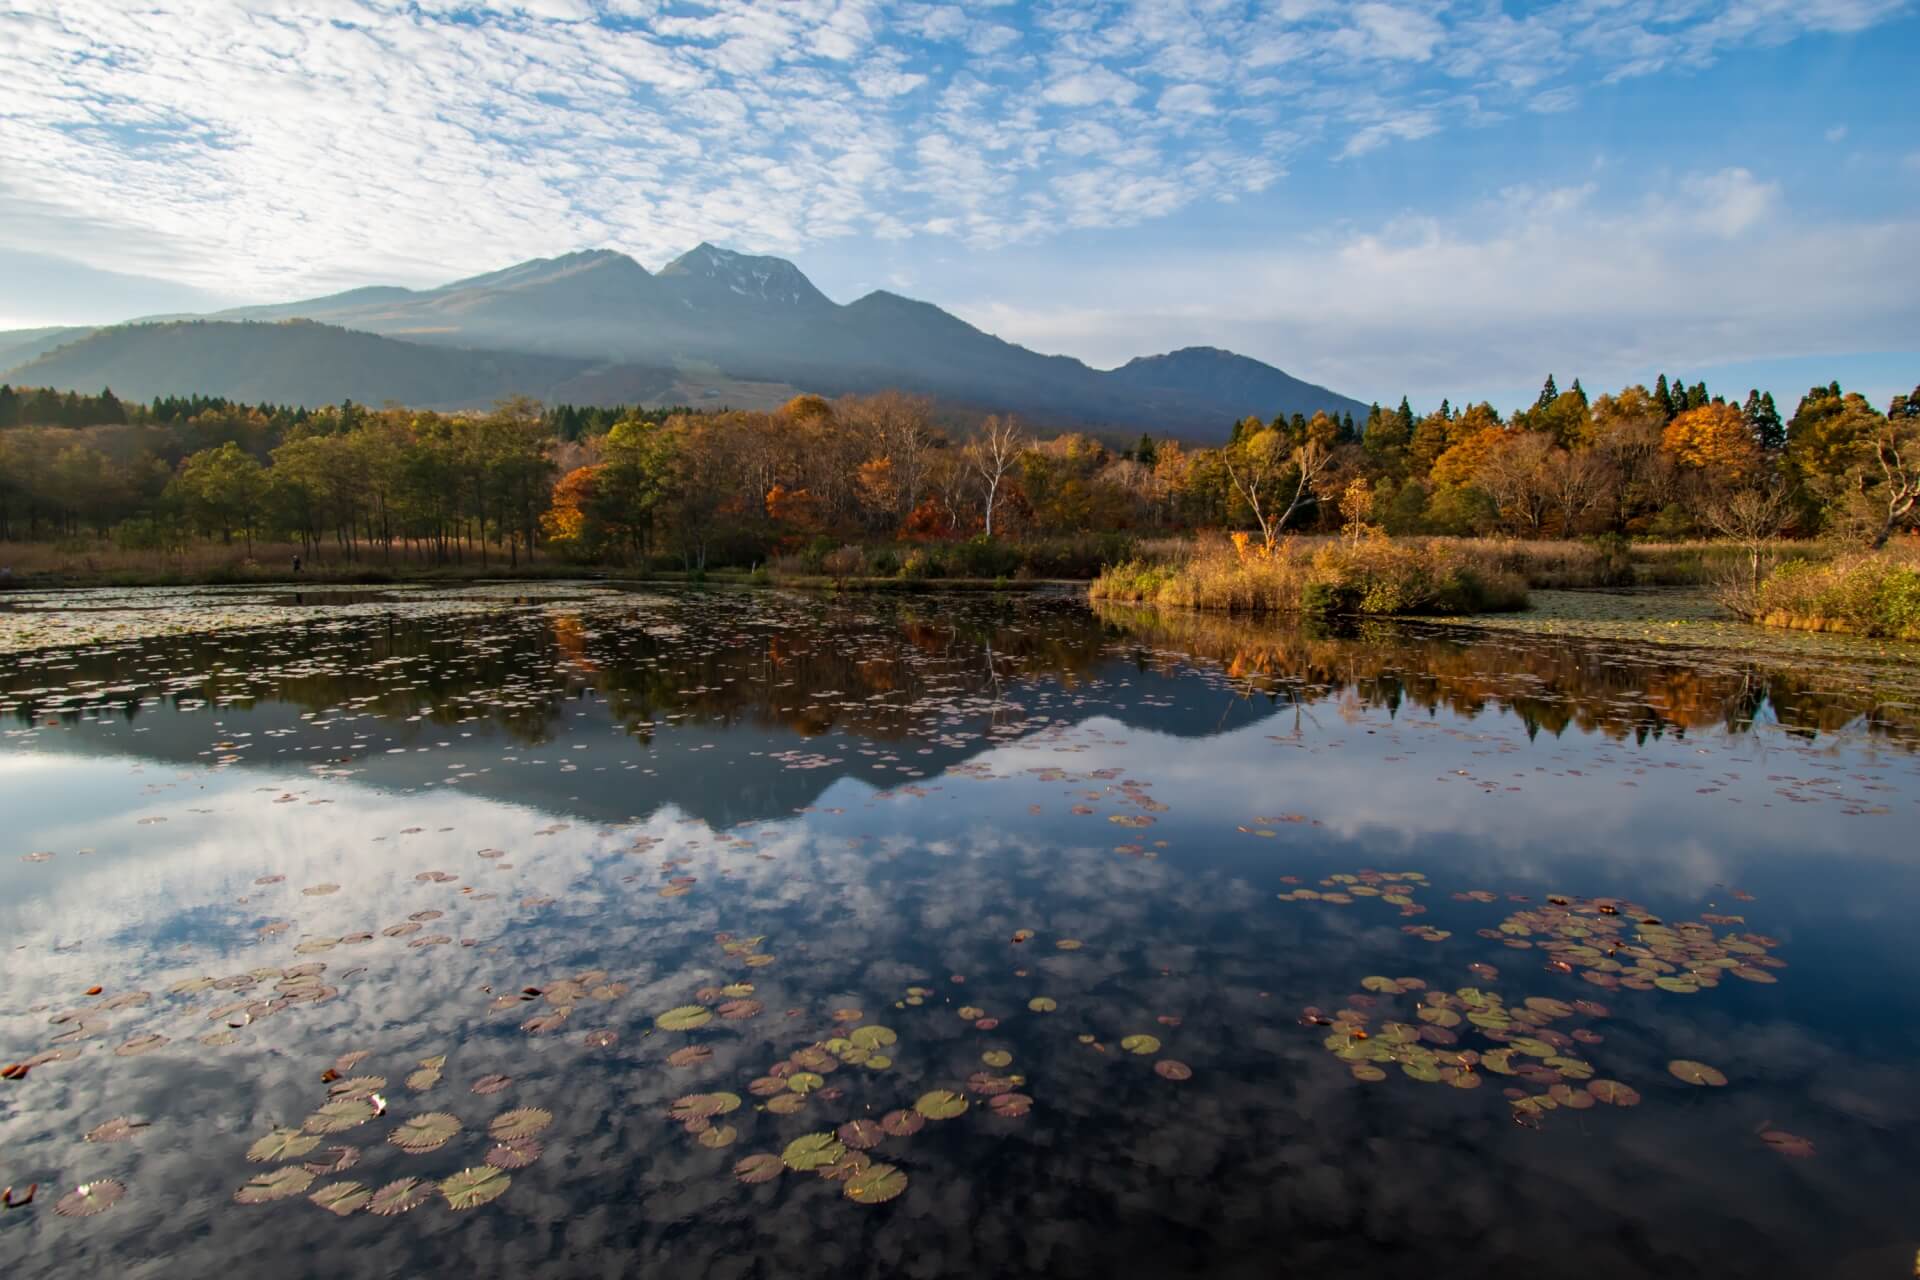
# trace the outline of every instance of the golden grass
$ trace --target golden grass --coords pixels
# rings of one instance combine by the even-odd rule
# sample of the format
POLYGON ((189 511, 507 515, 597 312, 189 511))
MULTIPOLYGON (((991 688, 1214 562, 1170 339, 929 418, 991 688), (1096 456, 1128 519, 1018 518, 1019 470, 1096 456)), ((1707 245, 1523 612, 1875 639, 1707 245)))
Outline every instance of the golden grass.
POLYGON ((1842 553, 1823 564, 1797 558, 1783 563, 1769 573, 1742 611, 1763 625, 1810 631, 1849 633, 1873 637, 1920 640, 1920 539, 1907 538, 1876 553, 1842 553))
POLYGON ((1242 555, 1224 541, 1201 541, 1183 564, 1153 564, 1137 560, 1106 569, 1089 590, 1092 599, 1218 610, 1234 613, 1315 613, 1375 615, 1476 613, 1524 608, 1526 601, 1526 581, 1483 551, 1456 540, 1393 540, 1374 538, 1351 543, 1333 540, 1284 541, 1269 555, 1242 555))

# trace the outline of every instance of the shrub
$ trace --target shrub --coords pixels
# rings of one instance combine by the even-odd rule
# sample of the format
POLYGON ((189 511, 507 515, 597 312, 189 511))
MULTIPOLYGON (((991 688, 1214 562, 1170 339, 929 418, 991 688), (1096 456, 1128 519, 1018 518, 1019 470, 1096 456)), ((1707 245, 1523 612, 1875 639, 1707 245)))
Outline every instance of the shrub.
POLYGON ((1749 607, 1739 610, 1762 624, 1806 630, 1849 632, 1869 636, 1920 640, 1920 557, 1907 548, 1876 553, 1845 556, 1820 565, 1800 558, 1782 563, 1763 580, 1749 607))
POLYGON ((1397 542, 1377 537, 1357 544, 1285 542, 1268 551, 1231 549, 1214 543, 1200 547, 1184 565, 1151 565, 1135 560, 1107 569, 1090 589, 1094 598, 1256 613, 1289 612, 1329 615, 1366 614, 1374 615, 1472 613, 1525 607, 1526 582, 1487 555, 1462 544, 1445 542, 1397 542))
POLYGON ((837 578, 861 575, 868 561, 863 548, 852 545, 846 545, 825 554, 821 559, 821 568, 827 573, 837 578))

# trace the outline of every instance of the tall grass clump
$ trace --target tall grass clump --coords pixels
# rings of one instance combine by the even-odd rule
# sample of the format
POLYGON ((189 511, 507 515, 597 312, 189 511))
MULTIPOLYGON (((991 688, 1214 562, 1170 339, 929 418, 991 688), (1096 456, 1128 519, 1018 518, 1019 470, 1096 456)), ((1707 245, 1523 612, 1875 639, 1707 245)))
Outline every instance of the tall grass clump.
POLYGON ((1794 629, 1853 633, 1865 636, 1920 640, 1920 547, 1907 546, 1878 552, 1841 555, 1823 564, 1793 558, 1768 573, 1741 612, 1760 624, 1794 629))
POLYGON ((1525 608, 1526 580, 1478 549, 1452 541, 1397 541, 1379 536, 1309 545, 1289 540, 1266 546, 1252 545, 1240 534, 1232 544, 1201 542, 1184 563, 1160 565, 1131 560, 1105 570, 1089 591, 1094 599, 1249 613, 1297 613, 1374 615, 1465 614, 1525 608))

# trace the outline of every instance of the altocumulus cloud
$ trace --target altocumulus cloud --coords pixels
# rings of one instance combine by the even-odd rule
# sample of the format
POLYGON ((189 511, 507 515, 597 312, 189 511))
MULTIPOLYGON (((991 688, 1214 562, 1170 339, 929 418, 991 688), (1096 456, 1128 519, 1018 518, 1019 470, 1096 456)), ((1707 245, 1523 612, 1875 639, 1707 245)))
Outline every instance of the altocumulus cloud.
POLYGON ((135 7, 108 0, 17 0, 0 15, 0 244, 229 293, 282 295, 379 279, 417 284, 565 248, 613 244, 652 260, 702 237, 782 253, 845 237, 954 239, 972 249, 1040 239, 1063 227, 1116 227, 1166 217, 1195 202, 1267 193, 1302 152, 1355 157, 1518 110, 1561 110, 1582 86, 1711 62, 1729 48, 1873 26, 1902 10, 1897 0, 1704 0, 1674 11, 1641 4, 1555 6, 1518 18, 1480 4, 1144 1, 1050 7, 831 0, 668 2, 661 0, 538 0, 496 5, 424 0, 337 0, 323 9, 250 0, 161 0, 135 7))

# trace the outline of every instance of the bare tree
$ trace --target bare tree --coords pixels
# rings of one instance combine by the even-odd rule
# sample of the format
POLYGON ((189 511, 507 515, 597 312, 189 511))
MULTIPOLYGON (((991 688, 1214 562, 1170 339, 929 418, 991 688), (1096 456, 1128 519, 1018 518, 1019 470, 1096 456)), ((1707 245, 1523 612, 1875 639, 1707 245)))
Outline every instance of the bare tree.
POLYGON ((1711 493, 1702 507, 1706 520, 1717 532, 1741 545, 1747 553, 1749 567, 1744 579, 1722 580, 1716 593, 1723 603, 1742 617, 1753 617, 1762 579, 1762 560, 1769 546, 1792 518, 1791 494, 1783 484, 1751 486, 1711 493))
POLYGON ((1567 450, 1558 448, 1546 461, 1543 477, 1545 487, 1559 508, 1562 537, 1572 537, 1582 517, 1609 501, 1616 480, 1615 470, 1611 462, 1593 449, 1567 450))
POLYGON ((1556 448, 1551 437, 1541 432, 1516 432, 1509 435, 1486 455, 1474 472, 1474 480, 1496 503, 1503 517, 1513 521, 1534 537, 1539 537, 1554 497, 1547 482, 1546 472, 1556 448))
POLYGON ((890 460, 897 483, 896 516, 903 518, 919 500, 926 485, 933 443, 930 427, 931 407, 929 400, 892 390, 841 401, 842 418, 855 424, 866 435, 872 455, 890 460))
POLYGON ((1238 446, 1226 449, 1223 455, 1231 480, 1252 511, 1267 545, 1272 545, 1295 513, 1316 498, 1316 485, 1333 461, 1333 453, 1326 443, 1311 435, 1289 453, 1285 436, 1274 428, 1263 428, 1246 437, 1238 446), (1297 471, 1297 479, 1287 505, 1276 513, 1277 499, 1269 490, 1290 463, 1297 471))
POLYGON ((1882 474, 1881 482, 1868 493, 1869 498, 1884 500, 1884 517, 1872 542, 1873 549, 1883 548, 1897 527, 1911 519, 1916 506, 1920 501, 1920 429, 1911 417, 1887 419, 1874 438, 1874 456, 1882 474))
POLYGON ((1003 484, 1025 445, 1015 418, 993 415, 986 419, 979 434, 967 446, 968 461, 979 478, 984 492, 984 532, 990 539, 994 534, 994 523, 1003 484))

